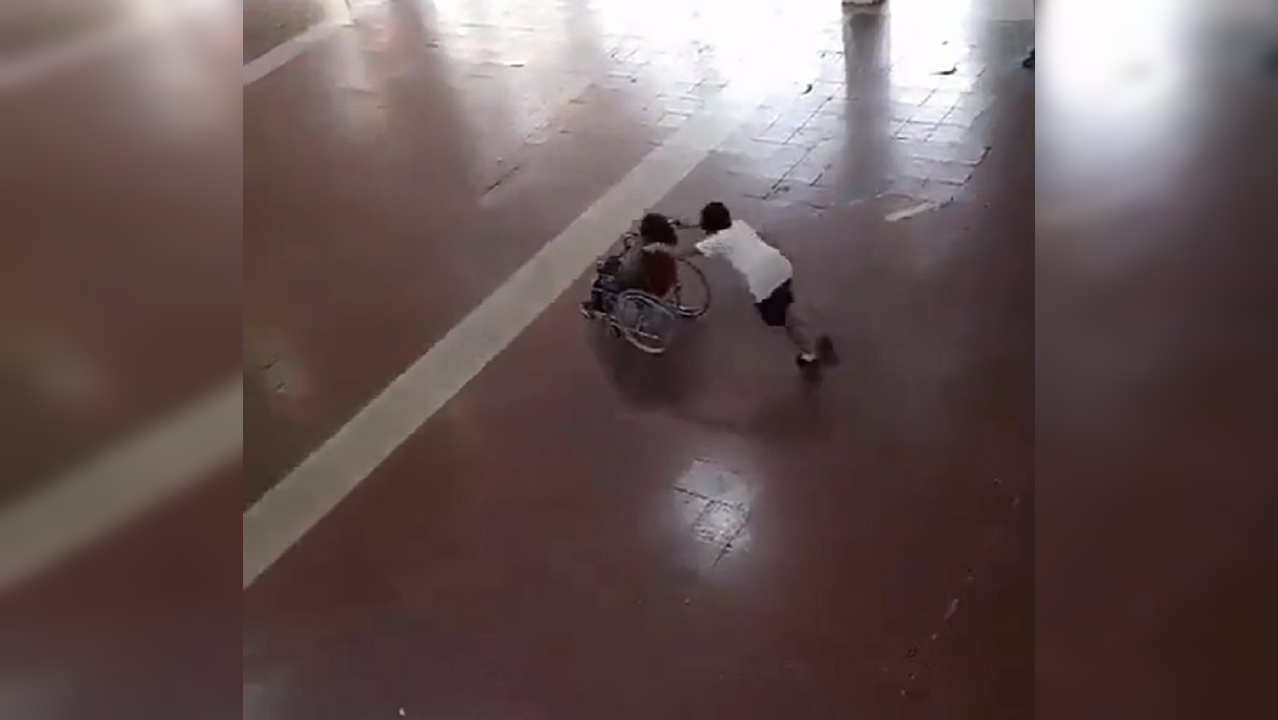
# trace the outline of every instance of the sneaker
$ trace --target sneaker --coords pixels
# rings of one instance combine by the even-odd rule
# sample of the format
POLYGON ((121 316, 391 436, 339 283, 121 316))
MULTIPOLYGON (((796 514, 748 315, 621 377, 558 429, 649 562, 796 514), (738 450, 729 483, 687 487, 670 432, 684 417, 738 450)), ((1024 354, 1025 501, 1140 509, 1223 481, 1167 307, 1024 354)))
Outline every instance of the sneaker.
POLYGON ((820 375, 820 360, 816 355, 805 353, 797 356, 795 361, 803 377, 808 380, 816 380, 820 375))
POLYGON ((839 362, 839 357, 830 338, 826 334, 818 338, 816 346, 817 350, 817 355, 824 364, 831 365, 837 365, 839 362))

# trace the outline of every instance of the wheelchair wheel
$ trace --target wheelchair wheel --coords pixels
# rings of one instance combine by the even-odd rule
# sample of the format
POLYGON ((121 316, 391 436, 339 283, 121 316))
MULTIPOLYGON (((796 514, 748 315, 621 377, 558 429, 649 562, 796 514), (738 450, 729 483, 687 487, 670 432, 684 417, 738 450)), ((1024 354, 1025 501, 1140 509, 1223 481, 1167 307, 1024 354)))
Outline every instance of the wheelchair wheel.
POLYGON ((704 315, 709 308, 711 298, 711 294, 707 280, 702 270, 695 264, 685 259, 679 259, 678 264, 678 284, 674 290, 675 310, 681 316, 687 318, 695 318, 704 315))
POLYGON ((625 339, 636 348, 648 354, 660 354, 665 351, 673 335, 677 322, 677 317, 673 311, 659 300, 643 292, 631 290, 620 293, 616 298, 613 309, 613 319, 625 339))

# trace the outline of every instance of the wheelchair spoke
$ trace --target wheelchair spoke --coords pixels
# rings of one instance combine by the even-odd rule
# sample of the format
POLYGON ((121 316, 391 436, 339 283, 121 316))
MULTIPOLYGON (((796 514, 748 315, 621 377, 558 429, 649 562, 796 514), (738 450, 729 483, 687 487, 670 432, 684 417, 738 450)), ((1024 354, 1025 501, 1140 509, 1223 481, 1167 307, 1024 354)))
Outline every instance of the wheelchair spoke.
POLYGON ((689 318, 701 317, 707 311, 710 305, 711 295, 708 283, 701 269, 691 262, 685 259, 680 259, 678 264, 679 268, 679 280, 674 293, 675 310, 679 315, 689 318))

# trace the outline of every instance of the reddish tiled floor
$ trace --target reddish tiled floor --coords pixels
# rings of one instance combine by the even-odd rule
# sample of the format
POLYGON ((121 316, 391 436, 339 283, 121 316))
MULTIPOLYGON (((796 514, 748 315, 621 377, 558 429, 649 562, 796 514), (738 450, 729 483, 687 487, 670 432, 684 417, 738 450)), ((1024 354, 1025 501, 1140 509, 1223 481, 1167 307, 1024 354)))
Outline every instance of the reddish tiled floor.
MULTIPOLYGON (((717 306, 661 360, 637 356, 584 326, 574 307, 586 280, 548 309, 514 344, 245 594, 245 716, 315 720, 361 715, 551 717, 896 717, 971 698, 954 679, 969 658, 936 641, 955 596, 977 608, 1027 602, 1023 588, 1026 525, 1013 507, 1031 480, 1032 79, 1018 68, 1029 26, 976 23, 953 38, 964 48, 956 74, 940 76, 898 61, 893 82, 844 58, 871 58, 883 39, 882 20, 860 17, 844 31, 833 7, 813 35, 808 87, 750 111, 739 130, 658 205, 679 214, 719 197, 770 233, 796 261, 802 296, 837 337, 846 361, 814 389, 799 382, 782 338, 770 336, 722 272, 711 270, 717 306), (897 194, 956 201, 906 224, 884 222, 897 194), (964 591, 973 572, 988 594, 964 591)), ((511 3, 511 15, 477 18, 448 5, 426 18, 401 5, 249 88, 246 98, 246 260, 250 358, 246 503, 281 476, 701 105, 734 77, 694 65, 680 41, 613 31, 621 3, 511 3), (551 53, 526 36, 561 18, 573 52, 551 53)), ((1027 697, 1019 685, 983 717, 1027 717, 1027 697)), ((1024 643, 1013 655, 981 645, 987 664, 1030 662, 1024 643)), ((902 39, 885 60, 921 54, 931 41, 902 39)))
POLYGON ((73 0, 10 0, 0 7, 0 62, 12 61, 55 44, 77 39, 105 28, 129 15, 130 8, 125 0, 107 0, 102 2, 86 3, 73 0))
MULTIPOLYGON (((1049 51, 1042 66, 1037 149, 1040 197, 1036 323, 1038 473, 1036 635, 1040 718, 1181 718, 1274 715, 1275 702, 1254 673, 1269 664, 1278 629, 1271 612, 1278 588, 1266 550, 1275 540, 1271 522, 1278 457, 1269 441, 1277 424, 1273 371, 1278 345, 1271 316, 1278 216, 1272 205, 1276 136, 1261 129, 1278 117, 1278 96, 1245 51, 1248 28, 1234 27, 1226 49, 1213 21, 1193 16, 1210 7, 1171 3, 1157 24, 1121 17, 1107 31, 1125 39, 1085 65, 1069 68, 1049 51)), ((1086 26, 1086 2, 1079 17, 1063 16, 1060 31, 1086 26)))
MULTIPOLYGON (((245 122, 246 374, 249 380, 245 503, 251 502, 492 291, 547 240, 589 206, 600 191, 618 180, 671 130, 644 124, 662 117, 661 104, 674 99, 643 87, 629 96, 584 81, 562 68, 496 68, 450 60, 444 52, 420 47, 421 37, 413 33, 380 46, 376 28, 365 27, 296 61, 246 91, 245 122), (492 124, 487 117, 514 117, 510 123, 492 124)), ((421 22, 410 8, 396 23, 421 22)))
POLYGON ((67 564, 52 569, 21 590, 0 597, 0 716, 36 720, 129 720, 178 717, 211 720, 235 717, 239 701, 240 650, 235 639, 240 616, 236 577, 237 554, 226 550, 238 546, 239 515, 237 497, 240 474, 237 464, 214 471, 193 491, 156 510, 137 524, 111 536, 67 564))
MULTIPOLYGON (((225 383, 235 373, 241 283, 238 87, 229 86, 214 27, 207 16, 194 25, 180 22, 103 47, 73 63, 0 90, 0 424, 0 513, 21 496, 44 492, 61 473, 145 429, 225 383)), ((232 576, 237 548, 239 467, 233 465, 196 479, 197 488, 19 587, 0 588, 0 716, 46 720, 230 717, 237 704, 235 628, 239 617, 232 576)), ((70 38, 45 36, 45 44, 70 38)), ((83 14, 94 4, 77 3, 83 14)))
POLYGON ((4 219, 4 240, 0 248, 0 503, 224 383, 235 373, 241 300, 239 101, 206 27, 180 25, 104 52, 97 57, 0 94, 0 214, 4 219))
POLYGON ((325 0, 247 0, 243 17, 243 61, 248 63, 291 38, 300 34, 324 18, 325 0))
MULTIPOLYGON (((734 7, 731 33, 682 12, 708 3, 527 2, 390 4, 244 92, 244 362, 249 384, 245 469, 213 478, 194 495, 4 605, 1 661, 33 704, 53 695, 68 705, 11 711, 32 718, 228 717, 233 706, 227 510, 253 501, 715 93, 777 64, 798 89, 747 111, 738 130, 658 205, 681 214, 716 196, 762 227, 795 259, 801 298, 836 336, 846 361, 815 388, 798 383, 782 340, 766 334, 723 272, 711 270, 717 305, 662 359, 640 357, 584 326, 574 307, 583 279, 242 597, 242 713, 246 718, 463 717, 1029 718, 1033 669, 1040 717, 1262 717, 1275 586, 1255 548, 1272 547, 1273 405, 1272 252, 1262 239, 1278 236, 1268 200, 1273 93, 1231 76, 1182 92, 1210 58, 1189 47, 1151 66, 1153 83, 1102 102, 1064 81, 1032 113, 1035 76, 1018 68, 1032 28, 1024 22, 921 22, 919 1, 898 0, 890 33, 875 16, 776 16, 777 34, 813 19, 802 49, 715 65, 761 16, 734 7), (883 217, 922 198, 953 203, 898 224, 883 217), (1080 186, 1087 217, 1055 211, 1080 186), (1035 192, 1042 224, 1032 245, 1035 192), (1049 485, 1036 501, 1035 469, 1049 485)), ((52 468, 183 398, 235 364, 224 332, 232 257, 215 231, 236 199, 222 175, 170 172, 231 157, 215 131, 153 111, 164 92, 123 94, 156 58, 140 51, 3 103, 3 197, 25 243, 4 245, 3 308, 53 308, 5 315, 7 338, 89 349, 121 397, 85 420, 41 397, 5 404, 0 423, 24 432, 0 468, 52 468), (93 299, 55 304, 53 286, 73 282, 93 299)), ((249 4, 244 55, 255 57, 306 23, 297 3, 249 4)), ((1113 69, 1099 42, 1089 64, 1048 60, 1039 73, 1113 69)), ((1125 17, 1077 28, 1133 30, 1125 17)), ((2 388, 29 386, 15 373, 2 388)))

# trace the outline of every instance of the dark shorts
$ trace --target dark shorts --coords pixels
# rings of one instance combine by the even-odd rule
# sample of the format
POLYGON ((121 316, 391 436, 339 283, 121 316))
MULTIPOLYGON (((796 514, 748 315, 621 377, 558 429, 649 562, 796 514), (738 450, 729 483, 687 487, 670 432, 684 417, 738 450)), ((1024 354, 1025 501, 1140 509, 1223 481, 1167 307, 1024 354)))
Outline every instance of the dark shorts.
POLYGON ((788 324, 789 311, 794 301, 792 282, 788 280, 779 286, 765 299, 756 303, 756 307, 765 324, 774 327, 782 327, 788 324))

